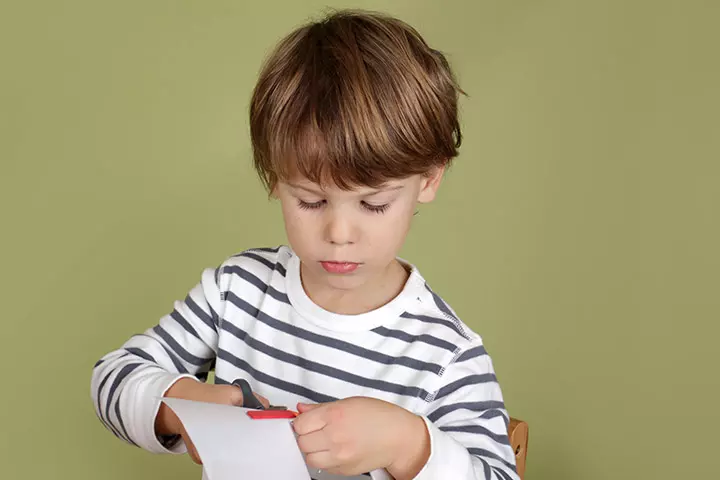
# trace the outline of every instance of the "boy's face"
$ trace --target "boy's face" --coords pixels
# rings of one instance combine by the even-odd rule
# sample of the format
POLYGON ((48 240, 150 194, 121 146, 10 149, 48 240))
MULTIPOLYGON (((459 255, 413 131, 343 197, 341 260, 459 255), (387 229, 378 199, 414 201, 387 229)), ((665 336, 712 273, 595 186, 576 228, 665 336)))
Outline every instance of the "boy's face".
POLYGON ((380 286, 393 265, 406 237, 418 203, 425 203, 434 200, 444 169, 439 169, 429 176, 417 175, 404 179, 391 181, 377 189, 360 187, 348 192, 334 186, 322 187, 303 178, 295 178, 286 182, 279 182, 273 192, 281 203, 288 240, 291 247, 301 260, 303 267, 303 282, 312 284, 314 288, 327 288, 344 291, 373 289, 373 285, 380 286))

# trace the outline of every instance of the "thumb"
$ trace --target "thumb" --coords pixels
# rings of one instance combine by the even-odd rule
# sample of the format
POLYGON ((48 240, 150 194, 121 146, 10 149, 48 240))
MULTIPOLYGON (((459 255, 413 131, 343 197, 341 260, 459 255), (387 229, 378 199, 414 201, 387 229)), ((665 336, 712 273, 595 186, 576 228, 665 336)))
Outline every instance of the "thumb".
POLYGON ((269 408, 270 406, 270 402, 264 397, 263 396, 256 393, 255 396, 265 408, 269 408))
POLYGON ((297 405, 297 409, 300 414, 309 412, 318 408, 322 405, 320 404, 314 404, 298 403, 297 405))

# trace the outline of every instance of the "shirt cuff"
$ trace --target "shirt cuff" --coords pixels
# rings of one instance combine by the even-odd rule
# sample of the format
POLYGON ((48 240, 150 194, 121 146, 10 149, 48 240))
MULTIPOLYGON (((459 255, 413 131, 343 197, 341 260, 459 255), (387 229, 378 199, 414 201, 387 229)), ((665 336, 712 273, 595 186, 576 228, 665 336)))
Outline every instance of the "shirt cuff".
POLYGON ((460 480, 468 478, 472 470, 472 464, 470 456, 466 448, 436 426, 426 417, 422 417, 428 430, 430 438, 430 455, 427 462, 423 468, 414 478, 414 480, 434 480, 440 478, 449 478, 460 480))
POLYGON ((195 376, 188 374, 175 374, 161 373, 148 379, 144 386, 143 396, 147 401, 139 405, 139 415, 136 419, 140 428, 138 442, 141 447, 153 453, 166 454, 181 454, 187 451, 186 445, 180 436, 166 436, 162 437, 157 435, 155 429, 156 418, 163 398, 169 388, 182 378, 191 378, 198 381, 195 376))

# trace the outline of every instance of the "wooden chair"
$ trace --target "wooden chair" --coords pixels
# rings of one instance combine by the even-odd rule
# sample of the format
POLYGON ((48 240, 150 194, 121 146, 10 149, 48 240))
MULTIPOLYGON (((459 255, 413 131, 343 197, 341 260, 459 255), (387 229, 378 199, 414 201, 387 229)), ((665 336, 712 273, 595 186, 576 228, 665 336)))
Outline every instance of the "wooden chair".
POLYGON ((517 471, 521 479, 523 479, 525 471, 528 443, 528 435, 529 429, 528 424, 524 421, 511 417, 508 428, 508 432, 510 443, 515 453, 517 467, 517 471))

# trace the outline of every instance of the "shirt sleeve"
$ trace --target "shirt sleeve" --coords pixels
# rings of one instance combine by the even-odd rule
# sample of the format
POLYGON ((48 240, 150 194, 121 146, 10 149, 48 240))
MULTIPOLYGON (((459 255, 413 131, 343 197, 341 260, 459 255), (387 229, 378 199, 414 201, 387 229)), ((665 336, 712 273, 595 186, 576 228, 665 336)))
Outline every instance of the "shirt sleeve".
POLYGON ((97 415, 106 428, 118 437, 131 444, 155 453, 183 453, 186 449, 184 443, 158 438, 155 432, 155 419, 160 406, 161 399, 169 387, 179 379, 186 377, 205 382, 208 373, 213 366, 217 352, 219 322, 224 310, 224 301, 220 294, 218 270, 207 269, 202 273, 200 282, 192 289, 183 301, 176 301, 172 312, 162 317, 158 324, 143 333, 131 337, 122 347, 103 356, 94 366, 91 381, 91 394, 97 415))
POLYGON ((428 480, 440 478, 450 478, 458 480, 519 480, 516 468, 514 453, 510 444, 508 434, 509 417, 505 408, 500 387, 497 381, 491 360, 481 342, 477 340, 471 346, 455 357, 455 361, 443 373, 441 387, 435 392, 424 419, 430 435, 431 453, 428 462, 414 480, 428 480))

